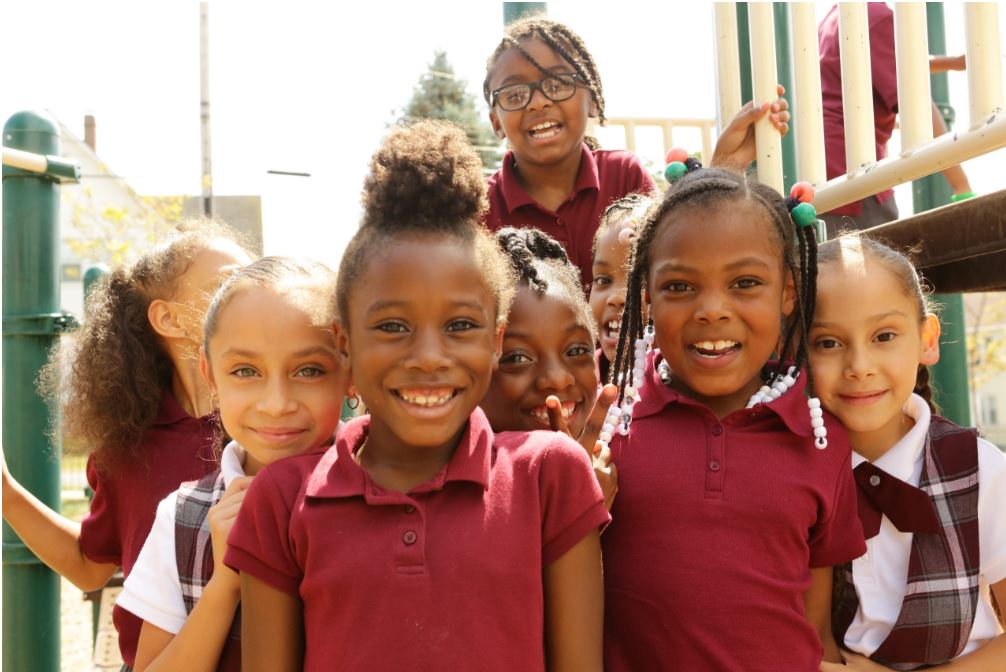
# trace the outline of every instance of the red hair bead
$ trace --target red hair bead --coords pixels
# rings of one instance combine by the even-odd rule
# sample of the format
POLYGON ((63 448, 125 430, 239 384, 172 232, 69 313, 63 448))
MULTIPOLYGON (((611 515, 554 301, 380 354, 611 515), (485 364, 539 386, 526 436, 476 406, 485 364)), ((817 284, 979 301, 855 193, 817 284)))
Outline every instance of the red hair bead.
POLYGON ((680 147, 672 147, 667 153, 665 159, 665 164, 669 164, 677 161, 684 164, 689 157, 688 152, 684 149, 680 147))
POLYGON ((801 181, 794 184, 791 190, 790 195, 791 198, 795 198, 802 203, 812 203, 814 199, 815 193, 814 187, 808 182, 801 181))

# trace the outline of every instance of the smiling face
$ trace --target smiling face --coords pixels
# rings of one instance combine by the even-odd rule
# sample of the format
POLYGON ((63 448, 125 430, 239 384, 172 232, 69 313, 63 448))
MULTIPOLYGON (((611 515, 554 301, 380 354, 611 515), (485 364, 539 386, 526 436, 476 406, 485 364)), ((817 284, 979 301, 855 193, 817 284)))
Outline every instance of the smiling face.
MULTIPOLYGON (((530 101, 524 109, 504 112, 497 104, 490 109, 490 119, 498 137, 506 138, 519 163, 540 166, 548 166, 579 159, 588 117, 596 116, 595 106, 588 90, 579 85, 572 98, 558 102, 551 101, 538 90, 533 91, 530 101)), ((539 39, 521 41, 521 45, 547 72, 543 72, 533 64, 517 49, 509 49, 500 54, 493 67, 489 79, 490 92, 508 84, 537 82, 549 74, 575 74, 575 68, 539 39)))
POLYGON ((474 256, 472 245, 447 235, 432 234, 391 239, 368 261, 348 297, 348 325, 338 342, 350 360, 354 385, 371 415, 367 450, 453 450, 470 415, 487 390, 496 362, 501 331, 497 328, 496 301, 474 256))
POLYGON ((487 416, 494 431, 530 431, 550 428, 545 402, 549 395, 556 395, 562 403, 562 411, 571 432, 576 436, 581 432, 596 397, 598 383, 591 332, 566 301, 552 287, 542 295, 523 284, 515 297, 504 333, 499 369, 495 372, 488 392, 480 404, 487 416))
POLYGON ((604 357, 610 362, 614 362, 625 300, 627 278, 626 263, 629 251, 629 245, 619 241, 619 235, 623 227, 617 223, 610 226, 598 239, 592 267, 593 278, 589 297, 589 301, 604 357))
POLYGON ((218 396, 222 421, 227 433, 246 450, 245 472, 250 475, 275 460, 319 447, 331 440, 338 424, 348 376, 340 365, 331 332, 312 324, 306 312, 276 291, 252 285, 238 291, 218 313, 217 324, 202 358, 202 369, 212 392, 218 396))
POLYGON ((752 394, 762 385, 761 371, 779 344, 782 318, 792 313, 795 303, 795 290, 792 277, 784 273, 778 236, 766 214, 747 201, 735 200, 701 208, 687 207, 670 212, 671 221, 662 222, 650 246, 650 263, 646 281, 646 293, 656 331, 656 341, 673 372, 672 387, 710 407, 719 417, 744 407, 752 394))
POLYGON ((809 340, 816 390, 824 407, 836 416, 848 430, 853 447, 862 454, 878 456, 894 445, 915 423, 901 411, 914 389, 919 364, 934 364, 938 359, 939 324, 934 316, 920 317, 920 307, 882 262, 849 246, 837 261, 820 266, 815 316, 809 340))

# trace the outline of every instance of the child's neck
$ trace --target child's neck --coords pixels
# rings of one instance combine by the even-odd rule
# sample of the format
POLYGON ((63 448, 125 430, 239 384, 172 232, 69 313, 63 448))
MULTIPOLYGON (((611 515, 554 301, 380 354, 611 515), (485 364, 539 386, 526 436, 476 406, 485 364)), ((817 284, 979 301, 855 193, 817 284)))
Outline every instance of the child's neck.
POLYGON ((519 181, 529 196, 545 208, 554 212, 569 198, 577 182, 583 153, 578 150, 556 164, 538 165, 520 161, 515 155, 515 171, 519 181))
POLYGON ((875 461, 892 449, 915 425, 915 419, 900 411, 896 416, 883 426, 873 431, 863 432, 848 431, 850 443, 854 451, 871 462, 875 461))
POLYGON ((451 459, 465 430, 464 425, 456 437, 440 446, 421 447, 406 445, 372 421, 367 438, 356 452, 354 458, 375 483, 386 490, 408 492, 417 486, 434 478, 451 459))

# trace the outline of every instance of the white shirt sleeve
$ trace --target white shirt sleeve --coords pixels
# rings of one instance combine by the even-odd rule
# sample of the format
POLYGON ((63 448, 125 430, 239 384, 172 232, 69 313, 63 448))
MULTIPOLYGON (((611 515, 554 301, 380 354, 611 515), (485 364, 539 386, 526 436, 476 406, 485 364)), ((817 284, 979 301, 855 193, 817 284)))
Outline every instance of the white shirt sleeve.
POLYGON ((175 517, 177 492, 173 492, 159 503, 152 529, 115 603, 140 618, 165 631, 176 634, 180 631, 188 616, 184 605, 177 568, 175 548, 175 517))
POLYGON ((1006 579, 1006 457, 995 445, 980 438, 978 444, 979 456, 979 498, 978 509, 980 544, 980 571, 985 581, 990 585, 1006 579))

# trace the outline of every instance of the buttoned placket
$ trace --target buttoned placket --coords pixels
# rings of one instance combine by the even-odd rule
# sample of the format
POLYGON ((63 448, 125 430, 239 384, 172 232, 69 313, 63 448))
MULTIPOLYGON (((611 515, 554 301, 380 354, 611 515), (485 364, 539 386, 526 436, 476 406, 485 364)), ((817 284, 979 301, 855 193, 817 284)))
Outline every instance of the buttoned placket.
POLYGON ((706 417, 707 433, 707 450, 705 471, 706 475, 705 484, 705 499, 722 499, 723 491, 723 484, 725 473, 725 452, 726 432, 722 423, 710 414, 706 417))

